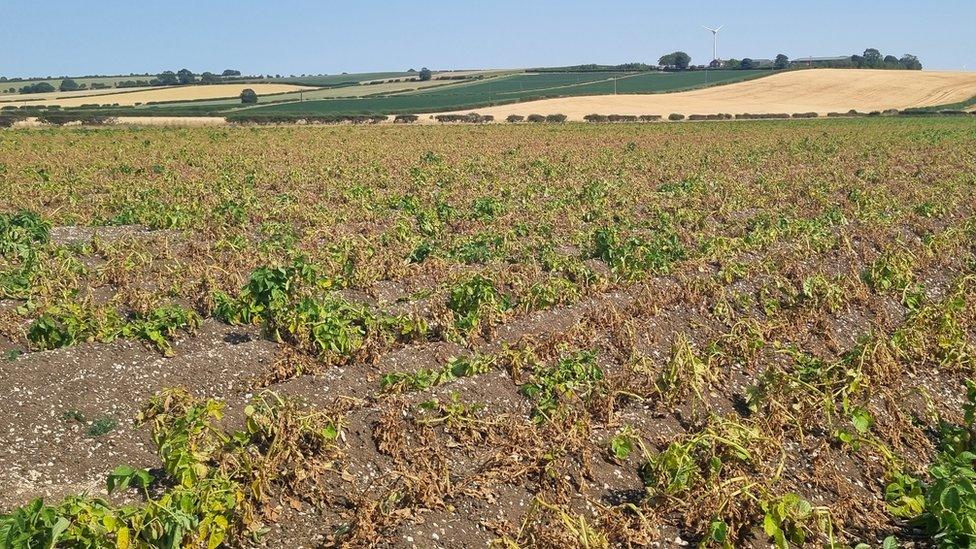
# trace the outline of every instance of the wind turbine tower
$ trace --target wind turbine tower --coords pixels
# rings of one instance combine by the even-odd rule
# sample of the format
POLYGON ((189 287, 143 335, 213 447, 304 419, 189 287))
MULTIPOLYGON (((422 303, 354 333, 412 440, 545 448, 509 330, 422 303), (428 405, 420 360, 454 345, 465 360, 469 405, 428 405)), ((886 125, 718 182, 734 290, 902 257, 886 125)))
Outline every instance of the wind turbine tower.
POLYGON ((713 36, 713 60, 718 60, 717 47, 717 37, 718 33, 725 25, 721 25, 716 28, 712 28, 705 26, 702 27, 711 32, 712 32, 713 36))

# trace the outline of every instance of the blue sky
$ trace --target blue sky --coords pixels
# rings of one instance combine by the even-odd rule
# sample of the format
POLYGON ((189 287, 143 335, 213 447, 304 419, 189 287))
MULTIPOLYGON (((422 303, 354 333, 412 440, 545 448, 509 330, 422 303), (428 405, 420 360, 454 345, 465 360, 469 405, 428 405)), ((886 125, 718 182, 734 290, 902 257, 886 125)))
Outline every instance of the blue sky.
POLYGON ((0 35, 0 76, 46 76, 150 72, 187 67, 198 72, 236 68, 248 73, 326 73, 400 70, 427 65, 432 68, 508 68, 588 63, 655 62, 661 54, 677 49, 687 51, 697 63, 711 58, 711 37, 700 25, 726 25, 720 36, 719 57, 772 57, 781 51, 791 57, 850 54, 871 46, 895 55, 916 53, 927 68, 976 70, 976 0, 951 0, 866 2, 850 1, 655 1, 497 0, 482 2, 435 0, 422 1, 200 0, 110 0, 70 1, 4 0, 0 3, 3 31, 0 35))

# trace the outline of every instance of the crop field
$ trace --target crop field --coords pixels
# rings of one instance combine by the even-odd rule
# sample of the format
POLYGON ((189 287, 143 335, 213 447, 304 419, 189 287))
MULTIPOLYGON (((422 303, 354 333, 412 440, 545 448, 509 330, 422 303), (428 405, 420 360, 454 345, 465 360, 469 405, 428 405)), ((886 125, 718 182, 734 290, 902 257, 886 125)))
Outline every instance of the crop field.
POLYGON ((290 84, 257 83, 259 84, 222 84, 162 87, 156 88, 138 88, 134 91, 123 90, 116 93, 93 96, 60 94, 54 99, 30 99, 30 94, 21 94, 17 96, 7 96, 8 102, 0 102, 0 106, 12 105, 19 106, 44 105, 54 105, 62 107, 78 107, 91 104, 130 106, 143 103, 200 100, 238 97, 243 89, 250 88, 260 95, 285 93, 316 89, 290 84))
POLYGON ((0 131, 0 448, 0 547, 300 547, 635 547, 639 546, 786 547, 970 546, 976 539, 976 493, 972 486, 976 425, 976 128, 968 118, 915 117, 682 124, 21 129, 0 131))
POLYGON ((11 94, 0 96, 0 107, 17 108, 40 108, 49 106, 99 111, 98 106, 111 107, 112 116, 220 116, 242 111, 250 115, 321 115, 430 112, 509 103, 545 98, 614 92, 615 85, 620 93, 654 93, 689 89, 711 84, 733 82, 769 74, 769 71, 717 71, 678 73, 576 72, 527 73, 520 71, 486 70, 435 73, 432 80, 423 82, 405 79, 415 77, 415 73, 365 73, 319 77, 301 77, 274 79, 253 83, 245 83, 106 90, 42 94, 11 94), (261 97, 257 106, 242 106, 238 96, 243 88, 253 88, 261 97))
MULTIPOLYGON (((320 99, 352 98, 410 92, 416 90, 433 87, 443 87, 457 85, 457 83, 433 79, 428 81, 402 80, 391 82, 371 83, 367 84, 307 89, 301 92, 283 93, 258 97, 258 104, 287 102, 288 101, 306 101, 320 99)), ((205 105, 218 106, 224 109, 231 110, 241 109, 246 110, 254 107, 242 107, 239 98, 226 98, 210 101, 176 102, 165 104, 166 109, 175 109, 205 105)), ((142 105, 140 109, 154 109, 155 105, 142 105)))
MULTIPOLYGON (((479 109, 480 113, 502 119, 511 114, 565 114, 572 120, 581 120, 590 113, 631 115, 654 114, 666 116, 670 113, 692 114, 747 113, 793 113, 814 112, 825 115, 831 112, 864 111, 915 108, 957 104, 969 106, 976 97, 976 74, 967 72, 846 70, 842 69, 817 69, 781 72, 762 78, 676 93, 652 95, 634 95, 632 89, 621 95, 593 95, 612 93, 601 83, 598 89, 581 89, 574 97, 529 101, 516 105, 479 109)), ((620 80, 619 86, 628 86, 627 82, 653 81, 657 75, 647 74, 636 80, 620 80)), ((682 73, 683 78, 697 73, 682 73)))
POLYGON ((400 94, 354 99, 339 99, 276 104, 247 110, 249 114, 312 114, 317 115, 340 114, 426 112, 442 110, 466 109, 495 104, 504 104, 558 96, 572 96, 613 92, 615 79, 620 93, 657 93, 694 88, 709 84, 733 82, 769 74, 769 71, 702 71, 679 73, 636 73, 590 72, 568 73, 525 73, 400 94))

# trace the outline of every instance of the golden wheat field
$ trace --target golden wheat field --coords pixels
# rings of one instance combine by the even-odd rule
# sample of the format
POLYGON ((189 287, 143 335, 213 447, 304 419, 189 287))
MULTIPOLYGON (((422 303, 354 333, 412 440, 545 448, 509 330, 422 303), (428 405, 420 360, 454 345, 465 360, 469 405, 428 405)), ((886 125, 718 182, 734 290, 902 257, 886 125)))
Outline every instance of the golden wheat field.
POLYGON ((0 106, 9 105, 21 106, 52 105, 64 107, 76 107, 91 104, 130 106, 142 103, 205 100, 238 97, 244 88, 251 88, 259 95, 266 95, 316 89, 312 87, 284 84, 274 84, 256 83, 254 84, 224 84, 181 86, 161 88, 140 89, 136 91, 119 90, 115 93, 87 94, 82 95, 75 91, 71 97, 65 97, 64 93, 48 94, 54 97, 24 100, 24 94, 1 96, 0 106))

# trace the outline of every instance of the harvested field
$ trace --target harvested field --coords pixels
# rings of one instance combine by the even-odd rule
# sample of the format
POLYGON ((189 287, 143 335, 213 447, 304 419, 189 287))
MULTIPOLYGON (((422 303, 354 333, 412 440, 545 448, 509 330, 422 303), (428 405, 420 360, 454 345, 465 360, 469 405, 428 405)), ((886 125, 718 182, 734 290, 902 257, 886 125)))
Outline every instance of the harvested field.
MULTIPOLYGON (((41 105, 54 105, 64 107, 76 107, 94 103, 111 105, 132 106, 138 103, 184 101, 229 98, 239 96, 242 90, 246 88, 252 89, 259 95, 293 92, 316 89, 312 87, 284 84, 271 84, 258 83, 254 84, 223 84, 180 86, 146 89, 142 88, 138 91, 118 90, 114 93, 102 94, 96 96, 80 95, 51 99, 23 100, 29 95, 5 96, 10 98, 9 104, 18 106, 41 105)), ((0 101, 0 106, 5 105, 0 101)))
POLYGON ((23 532, 39 548, 58 524, 60 545, 116 546, 125 538, 143 546, 316 547, 463 547, 820 546, 966 545, 971 509, 944 509, 973 476, 976 343, 976 138, 970 117, 876 118, 700 124, 125 128, 0 131, 0 431, 0 535, 23 532))
POLYGON ((131 92, 136 91, 145 91, 159 88, 145 87, 136 87, 138 88, 114 89, 102 89, 82 90, 67 92, 60 91, 48 93, 22 94, 18 93, 12 94, 0 94, 0 107, 10 104, 16 105, 21 101, 30 101, 64 99, 118 94, 121 91, 131 92))
POLYGON ((892 71, 842 69, 817 69, 785 72, 755 80, 684 92, 648 95, 605 95, 551 99, 478 109, 479 113, 502 119, 511 114, 526 116, 530 114, 565 114, 572 120, 581 120, 588 114, 614 114, 631 115, 654 114, 666 116, 670 113, 693 114, 783 113, 814 112, 824 115, 830 112, 846 112, 852 109, 865 112, 949 104, 967 100, 976 96, 976 72, 892 71))

